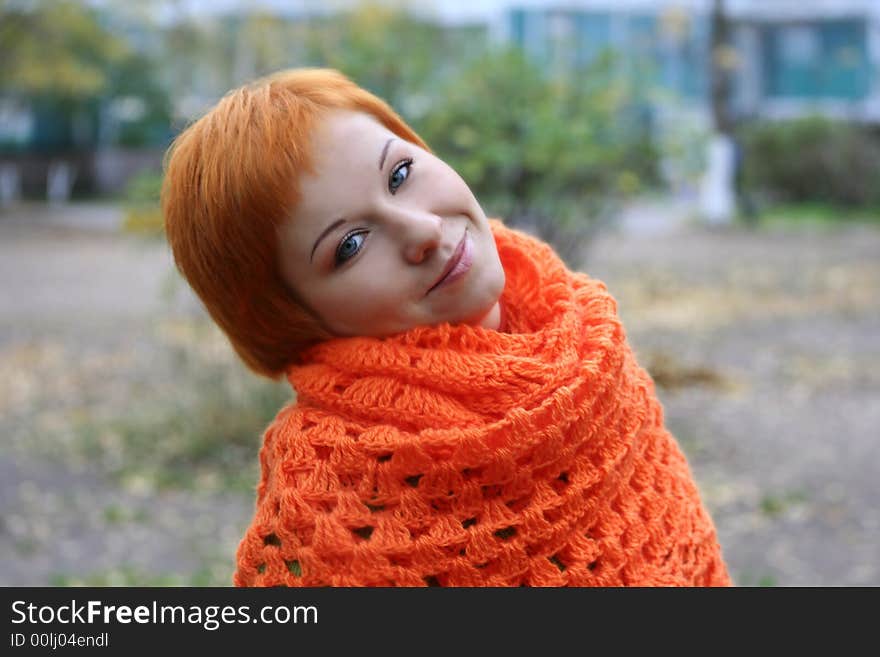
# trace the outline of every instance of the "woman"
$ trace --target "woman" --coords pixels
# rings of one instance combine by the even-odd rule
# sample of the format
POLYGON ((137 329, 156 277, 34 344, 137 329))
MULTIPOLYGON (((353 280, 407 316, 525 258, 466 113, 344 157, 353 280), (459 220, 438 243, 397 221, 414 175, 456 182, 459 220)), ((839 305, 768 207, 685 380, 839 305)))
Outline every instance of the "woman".
POLYGON ((729 585, 715 532, 681 452, 665 428, 651 378, 635 363, 612 299, 601 282, 568 270, 548 245, 486 217, 467 185, 384 103, 333 70, 286 70, 234 91, 178 138, 169 153, 163 196, 167 235, 179 268, 246 364, 260 375, 288 377, 298 399, 281 410, 264 434, 255 516, 239 547, 234 584, 309 586, 729 585))

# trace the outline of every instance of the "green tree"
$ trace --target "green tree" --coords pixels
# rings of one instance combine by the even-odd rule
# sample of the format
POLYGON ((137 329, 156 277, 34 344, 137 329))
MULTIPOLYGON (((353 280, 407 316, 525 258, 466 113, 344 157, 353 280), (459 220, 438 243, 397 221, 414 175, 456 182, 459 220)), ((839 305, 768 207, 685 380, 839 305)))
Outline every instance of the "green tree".
POLYGON ((338 69, 362 86, 385 100, 398 110, 404 112, 412 110, 418 98, 431 88, 438 79, 455 67, 464 54, 458 46, 464 32, 444 28, 438 24, 418 19, 412 14, 375 3, 364 3, 351 11, 327 17, 312 17, 309 21, 306 45, 306 55, 310 63, 338 69))
POLYGON ((113 35, 101 25, 95 11, 79 3, 63 0, 51 2, 16 2, 12 0, 0 0, 0 61, 4 62, 0 70, 0 94, 28 96, 49 94, 74 98, 93 96, 101 92, 108 84, 108 69, 127 55, 128 49, 124 41, 113 35))
POLYGON ((587 242, 622 197, 635 191, 643 180, 651 179, 656 158, 651 142, 633 109, 634 92, 625 83, 612 75, 613 59, 606 55, 585 69, 576 69, 563 76, 549 76, 518 49, 489 52, 443 86, 430 111, 419 124, 420 133, 437 153, 459 171, 478 196, 487 212, 505 217, 510 223, 529 225, 556 247, 562 257, 573 263, 587 242))
POLYGON ((146 49, 136 49, 119 34, 136 33, 149 44, 158 32, 140 13, 132 15, 132 8, 112 2, 100 11, 83 3, 65 0, 34 2, 0 0, 0 54, 5 64, 0 70, 0 95, 28 107, 37 121, 37 131, 28 147, 55 151, 94 146, 99 140, 129 146, 163 143, 168 139, 171 108, 169 98, 157 75, 159 68, 154 54, 146 49))
POLYGON ((133 53, 113 68, 105 95, 135 104, 136 113, 120 124, 115 137, 115 142, 122 146, 133 147, 152 145, 161 145, 169 140, 172 110, 170 98, 158 77, 155 58, 139 53, 133 53))

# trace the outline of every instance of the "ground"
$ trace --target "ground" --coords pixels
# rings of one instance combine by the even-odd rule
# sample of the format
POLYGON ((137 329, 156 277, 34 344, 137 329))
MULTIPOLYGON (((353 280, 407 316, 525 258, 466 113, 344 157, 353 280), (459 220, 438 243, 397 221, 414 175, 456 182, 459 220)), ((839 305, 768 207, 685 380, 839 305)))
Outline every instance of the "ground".
MULTIPOLYGON (((655 378, 668 426, 683 447, 715 523, 729 569, 738 585, 880 585, 880 452, 877 448, 880 402, 880 229, 863 224, 835 228, 709 229, 681 221, 665 227, 652 220, 640 225, 631 212, 623 230, 607 230, 589 246, 581 269, 605 281, 614 296, 636 356, 655 378)), ((0 446, 0 585, 107 584, 230 584, 236 547, 253 509, 258 429, 229 448, 233 465, 218 473, 184 452, 144 428, 161 413, 156 404, 189 403, 218 368, 231 373, 231 390, 247 390, 249 378, 178 278, 164 242, 119 233, 119 210, 109 206, 77 205, 63 209, 28 205, 0 211, 0 446), (161 480, 149 466, 160 451, 184 461, 176 479, 161 480)), ((272 399, 284 398, 286 385, 265 383, 272 399)))

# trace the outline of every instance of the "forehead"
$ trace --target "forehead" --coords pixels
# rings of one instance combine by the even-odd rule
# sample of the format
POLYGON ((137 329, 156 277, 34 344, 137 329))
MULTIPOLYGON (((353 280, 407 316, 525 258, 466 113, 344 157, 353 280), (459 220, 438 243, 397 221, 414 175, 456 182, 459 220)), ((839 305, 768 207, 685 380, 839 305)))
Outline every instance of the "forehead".
POLYGON ((301 173, 299 180, 300 202, 296 214, 325 214, 333 201, 346 191, 364 192, 368 184, 379 175, 379 158, 385 144, 394 134, 370 115, 346 110, 333 110, 315 127, 310 144, 313 170, 301 173))
POLYGON ((313 172, 303 172, 299 180, 300 199, 294 214, 309 223, 313 219, 323 222, 329 220, 328 213, 342 213, 344 209, 337 206, 351 196, 366 192, 380 174, 379 163, 382 150, 389 139, 396 136, 369 114, 344 110, 332 110, 314 129, 310 145, 313 165, 313 172))
MULTIPOLYGON (((320 164, 325 164, 342 154, 351 159, 366 156, 377 148, 381 149, 387 139, 395 135, 373 117, 364 113, 345 110, 333 110, 316 126, 312 139, 313 159, 320 174, 320 164)), ((377 152, 375 157, 377 168, 379 156, 377 152)))

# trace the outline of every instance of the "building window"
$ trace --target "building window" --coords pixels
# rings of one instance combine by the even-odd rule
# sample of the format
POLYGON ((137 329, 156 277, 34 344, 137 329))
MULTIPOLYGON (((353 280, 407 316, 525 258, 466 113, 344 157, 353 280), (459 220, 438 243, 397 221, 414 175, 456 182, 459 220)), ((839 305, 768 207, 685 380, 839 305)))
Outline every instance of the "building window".
POLYGON ((781 29, 778 42, 779 58, 786 66, 813 66, 819 56, 820 50, 820 42, 817 30, 811 27, 801 26, 789 26, 781 29))
POLYGON ((857 100, 867 95, 869 66, 867 55, 865 23, 861 20, 836 20, 794 25, 770 26, 765 28, 764 69, 766 94, 770 97, 804 99, 826 99, 857 100))

